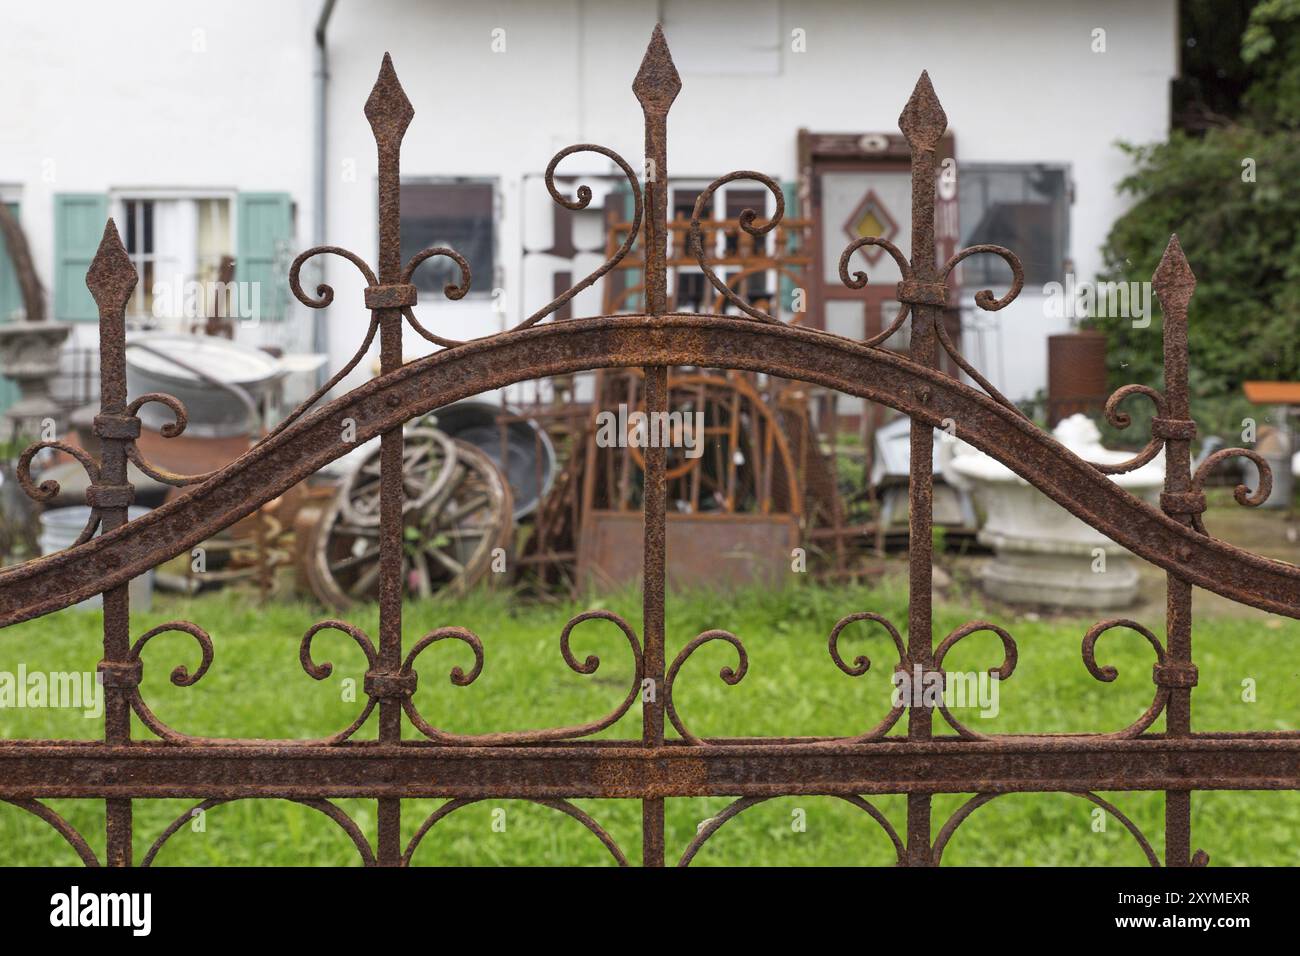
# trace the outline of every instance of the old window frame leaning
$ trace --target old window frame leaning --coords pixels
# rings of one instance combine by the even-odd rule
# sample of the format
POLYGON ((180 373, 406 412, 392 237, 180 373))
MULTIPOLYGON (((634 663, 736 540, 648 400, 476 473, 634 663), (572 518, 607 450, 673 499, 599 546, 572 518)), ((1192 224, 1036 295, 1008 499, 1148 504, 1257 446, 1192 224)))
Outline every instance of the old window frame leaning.
MULTIPOLYGON (((604 829, 570 800, 587 797, 637 799, 643 806, 642 862, 664 864, 664 800, 709 794, 737 798, 672 857, 685 864, 727 821, 757 803, 779 795, 830 795, 858 806, 888 832, 901 865, 937 865, 954 830, 976 809, 1006 792, 1061 792, 1079 795, 1118 817, 1154 865, 1158 855, 1144 835, 1096 790, 1165 792, 1165 864, 1183 866, 1207 862, 1191 841, 1191 794, 1198 789, 1300 789, 1300 732, 1194 733, 1191 728, 1192 656, 1191 588, 1195 585, 1269 612, 1300 618, 1300 568, 1234 548, 1208 534, 1202 522, 1205 476, 1224 459, 1243 455, 1260 467, 1260 489, 1237 488, 1237 501, 1257 505, 1271 487, 1267 464, 1249 449, 1220 450, 1191 473, 1186 310, 1196 282, 1174 237, 1153 277, 1164 315, 1164 390, 1131 384, 1111 395, 1105 414, 1118 427, 1128 423, 1120 403, 1139 395, 1156 406, 1150 441, 1128 463, 1103 466, 1081 460, 1031 423, 959 355, 941 321, 953 267, 972 254, 1000 255, 1017 277, 1007 294, 976 293, 979 308, 1000 310, 1019 293, 1023 276, 1014 253, 996 246, 972 246, 937 264, 934 229, 936 146, 948 122, 924 72, 899 120, 911 152, 913 230, 910 256, 881 238, 856 239, 840 256, 840 279, 853 290, 865 287, 867 275, 847 271, 850 255, 867 244, 882 248, 901 268, 899 316, 867 342, 785 325, 741 299, 711 270, 697 227, 714 191, 733 180, 755 180, 774 195, 775 213, 764 222, 748 211, 741 223, 756 238, 772 230, 785 211, 779 184, 752 170, 715 179, 695 204, 692 251, 709 281, 740 315, 669 314, 665 287, 667 114, 682 85, 657 28, 632 86, 645 116, 646 179, 606 146, 582 144, 563 149, 548 165, 546 183, 556 203, 579 210, 592 199, 585 185, 570 199, 555 188, 555 167, 575 151, 602 154, 622 170, 635 201, 629 238, 600 269, 508 331, 467 343, 444 337, 418 320, 412 274, 425 259, 443 255, 457 264, 461 279, 444 290, 454 300, 469 290, 470 268, 454 249, 427 248, 402 264, 399 243, 399 144, 414 114, 387 56, 365 110, 378 147, 379 256, 377 273, 358 255, 332 245, 308 249, 290 267, 290 285, 298 299, 314 309, 331 305, 333 289, 302 290, 298 276, 305 260, 325 252, 345 258, 365 276, 369 328, 355 356, 257 446, 215 474, 183 476, 158 472, 136 448, 141 404, 159 401, 175 413, 174 434, 184 429, 185 409, 170 395, 128 397, 124 377, 124 311, 137 277, 110 219, 86 281, 99 308, 101 363, 100 459, 60 442, 38 442, 20 458, 19 477, 28 495, 49 500, 58 488, 30 479, 32 455, 52 446, 78 458, 90 474, 91 522, 72 549, 0 571, 0 628, 49 613, 103 592, 105 719, 103 741, 0 740, 0 799, 38 815, 63 835, 89 865, 99 862, 83 837, 43 802, 47 797, 105 800, 107 863, 131 864, 133 800, 190 796, 204 807, 245 798, 286 798, 313 807, 339 823, 367 864, 404 865, 437 821, 472 801, 493 797, 526 798, 577 818, 624 864, 627 856, 604 829), (663 448, 645 453, 643 633, 607 610, 581 613, 559 635, 560 654, 571 670, 590 675, 600 662, 572 655, 570 632, 590 621, 622 632, 636 666, 625 700, 603 719, 576 726, 464 736, 433 727, 413 705, 419 655, 431 644, 449 639, 466 645, 475 663, 451 673, 453 685, 472 683, 486 664, 482 641, 463 627, 443 627, 409 644, 403 632, 400 582, 402 423, 455 400, 531 378, 603 367, 643 367, 649 411, 666 409, 666 367, 681 364, 748 370, 806 381, 890 406, 912 417, 908 615, 905 629, 867 609, 848 613, 828 634, 829 657, 849 677, 864 674, 872 662, 841 657, 837 636, 852 621, 871 621, 891 636, 901 668, 942 675, 945 654, 969 633, 992 632, 1005 648, 997 674, 1010 678, 1018 660, 1015 639, 996 622, 972 621, 934 642, 931 614, 932 432, 950 418, 959 437, 1003 462, 1077 516, 1167 573, 1168 610, 1164 640, 1139 621, 1100 621, 1082 636, 1083 664, 1101 682, 1116 676, 1095 657, 1098 638, 1114 628, 1133 632, 1152 646, 1154 697, 1146 713, 1121 732, 1071 735, 985 735, 938 709, 952 732, 935 733, 933 709, 881 701, 879 722, 840 738, 701 739, 673 698, 674 679, 687 658, 706 642, 727 642, 738 659, 720 674, 729 685, 744 679, 749 664, 741 638, 717 629, 687 640, 669 663, 664 635, 665 471, 663 448), (319 621, 303 637, 299 656, 308 675, 322 680, 331 668, 312 657, 312 637, 325 628, 351 635, 369 662, 360 714, 350 726, 319 740, 220 741, 188 736, 158 720, 141 696, 142 649, 159 632, 190 634, 202 653, 198 669, 171 672, 180 687, 200 681, 213 662, 212 641, 197 623, 172 621, 131 639, 127 581, 204 540, 345 452, 339 425, 355 420, 358 443, 381 435, 381 596, 378 640, 343 620, 319 621), (624 258, 637 240, 645 251, 646 312, 541 323, 624 258), (127 461, 189 493, 128 523, 127 461), (1168 466, 1159 510, 1139 501, 1108 478, 1153 459, 1163 448, 1168 466), (319 408, 315 403, 359 363, 377 336, 382 375, 319 408), (402 800, 446 797, 404 848, 400 843, 402 800), (377 846, 334 802, 342 796, 378 800, 377 846), (866 798, 883 793, 907 794, 906 826, 901 834, 866 798), (640 740, 586 740, 623 718, 640 701, 640 740), (935 829, 931 795, 974 791, 977 795, 935 829), (403 365, 403 324, 442 349, 403 365), (910 320, 911 356, 890 353, 880 344, 910 320), (936 371, 941 349, 966 371, 979 389, 936 371), (157 739, 131 739, 132 712, 157 739), (425 739, 401 740, 404 716, 425 739), (377 740, 352 739, 373 718, 377 740), (906 736, 885 736, 905 719, 906 736), (1149 731, 1162 714, 1166 730, 1149 731)), ((190 816, 157 835, 144 864, 190 816)))

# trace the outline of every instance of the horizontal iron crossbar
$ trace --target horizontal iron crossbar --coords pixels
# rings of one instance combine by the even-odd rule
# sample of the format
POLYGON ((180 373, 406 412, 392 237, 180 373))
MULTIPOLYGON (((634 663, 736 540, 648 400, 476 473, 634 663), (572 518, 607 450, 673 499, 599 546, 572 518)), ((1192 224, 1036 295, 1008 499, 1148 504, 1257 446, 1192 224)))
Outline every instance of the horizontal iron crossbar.
POLYGON ((1003 737, 989 742, 939 738, 927 741, 880 741, 867 745, 780 741, 646 747, 634 742, 594 742, 528 747, 444 747, 415 743, 393 746, 362 743, 328 746, 277 743, 107 746, 93 743, 0 743, 0 798, 335 797, 536 797, 641 798, 728 795, 938 793, 1111 790, 1300 790, 1300 734, 1276 735, 1198 735, 1176 740, 1153 737, 1123 740, 1062 736, 1003 737))

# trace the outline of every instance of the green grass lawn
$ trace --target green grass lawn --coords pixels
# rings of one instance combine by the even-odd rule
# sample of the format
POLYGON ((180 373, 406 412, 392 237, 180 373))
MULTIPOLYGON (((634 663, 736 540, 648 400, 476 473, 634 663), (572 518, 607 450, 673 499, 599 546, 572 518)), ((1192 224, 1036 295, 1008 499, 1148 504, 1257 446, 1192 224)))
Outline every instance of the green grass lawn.
MULTIPOLYGON (((667 612, 669 656, 702 630, 723 627, 740 636, 750 653, 749 674, 734 688, 717 679, 720 666, 736 664, 733 649, 719 641, 699 649, 682 671, 675 702, 687 725, 700 736, 850 735, 872 727, 888 710, 894 651, 883 629, 865 622, 850 626, 840 643, 846 661, 866 652, 874 664, 866 676, 851 679, 835 667, 826 650, 826 635, 839 617, 859 609, 882 612, 904 630, 906 590, 890 582, 873 587, 670 597, 667 612)), ((331 678, 315 682, 298 665, 298 643, 305 629, 327 616, 309 605, 261 604, 255 597, 228 592, 191 600, 157 599, 153 611, 133 616, 133 638, 162 621, 182 617, 204 626, 215 643, 215 664, 197 685, 177 689, 167 678, 177 663, 196 667, 199 649, 187 634, 161 634, 145 649, 144 697, 163 721, 186 734, 240 737, 315 737, 345 728, 361 709, 342 692, 348 677, 360 688, 366 660, 349 638, 331 630, 317 635, 314 659, 335 663, 331 678)), ((602 657, 596 675, 571 672, 559 655, 558 636, 570 616, 593 605, 622 613, 639 633, 640 605, 632 593, 578 606, 525 604, 500 594, 480 594, 460 603, 412 603, 405 611, 406 647, 434 627, 458 623, 478 633, 486 649, 485 670, 470 687, 454 687, 446 677, 452 665, 471 666, 469 649, 449 640, 422 654, 417 705, 431 724, 457 733, 545 727, 592 721, 622 702, 634 666, 624 637, 606 621, 582 624, 573 634, 574 655, 602 657)), ((1094 681, 1080 659, 1086 620, 1016 618, 995 610, 987 615, 1010 630, 1019 644, 1019 668, 1001 688, 998 717, 957 714, 983 733, 1117 731, 1137 717, 1152 699, 1152 648, 1133 631, 1110 631, 1098 642, 1098 661, 1120 669, 1114 684, 1094 681)), ((1300 724, 1300 622, 1260 616, 1198 618, 1194 638, 1201 679, 1193 697, 1195 730, 1296 729, 1300 724), (1256 682, 1256 701, 1241 700, 1246 679, 1256 682)), ((1001 797, 969 818, 946 850, 945 865, 1141 865, 1146 859, 1125 829, 1112 818, 1096 833, 1091 803, 1069 795, 1026 794, 1001 797)), ((695 865, 843 865, 892 863, 892 847, 880 828, 859 810, 835 798, 795 797, 771 800, 730 821, 700 852, 695 865)), ((287 864, 357 865, 357 854, 337 825, 310 809, 280 801, 245 801, 210 810, 199 833, 184 827, 159 854, 159 865, 287 864)), ((415 857, 415 864, 608 864, 609 854, 579 823, 546 807, 494 799, 454 812, 429 833, 415 857)), ((1213 793, 1194 796, 1194 845, 1210 852, 1212 864, 1297 864, 1300 796, 1293 793, 1213 793)), ((91 671, 100 656, 100 614, 67 611, 0 632, 0 671, 91 671)), ((0 803, 0 864, 72 864, 76 856, 42 821, 0 803)), ((98 738, 103 723, 70 710, 0 709, 0 737, 98 738)), ((636 801, 578 800, 634 861, 640 858, 640 806, 636 801)), ((699 824, 731 801, 693 798, 667 801, 667 858, 675 863, 699 824)), ((1159 854, 1163 846, 1163 798, 1160 794, 1104 793, 1144 831, 1159 854)), ((197 801, 136 801, 136 860, 165 826, 197 801)), ((944 663, 949 671, 983 671, 1002 662, 1000 643, 983 632, 960 642, 944 663)), ((98 801, 51 801, 103 857, 103 808, 98 801)), ((936 639, 981 612, 964 599, 936 606, 936 639)), ((411 800, 403 804, 404 841, 442 801, 411 800)), ((374 801, 337 800, 374 841, 374 801)), ((967 797, 945 794, 934 799, 934 831, 967 797)), ((903 797, 887 796, 872 801, 903 831, 903 797)), ((639 707, 603 735, 632 738, 640 734, 639 707)), ((377 614, 369 608, 348 617, 377 640, 377 614)), ((374 737, 375 718, 357 736, 374 737)), ((1163 620, 1142 621, 1163 635, 1163 620)))

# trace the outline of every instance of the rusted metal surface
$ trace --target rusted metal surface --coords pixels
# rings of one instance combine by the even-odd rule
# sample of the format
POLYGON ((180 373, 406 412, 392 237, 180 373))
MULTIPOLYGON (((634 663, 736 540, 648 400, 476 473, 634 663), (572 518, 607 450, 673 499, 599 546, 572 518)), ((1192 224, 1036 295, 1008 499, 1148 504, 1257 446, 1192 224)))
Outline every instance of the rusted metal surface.
MULTIPOLYGON (((666 539, 675 558, 667 566, 666 581, 670 588, 683 589, 704 587, 726 589, 757 585, 779 588, 790 569, 790 557, 800 540, 798 524, 792 515, 732 514, 703 513, 697 514, 671 513, 666 519, 666 539)), ((639 582, 642 569, 636 550, 628 542, 639 541, 643 523, 636 514, 597 510, 584 514, 577 556, 576 575, 580 593, 597 593, 639 582)))
MULTIPOLYGON (((465 344, 418 321, 412 273, 425 259, 444 255, 459 265, 460 281, 444 289, 452 299, 464 296, 472 280, 466 261, 450 248, 424 249, 403 266, 399 256, 399 150, 414 113, 387 56, 366 109, 379 150, 379 269, 333 245, 306 250, 291 267, 290 286, 304 305, 325 309, 335 294, 323 284, 312 297, 300 287, 300 267, 313 255, 337 254, 362 272, 370 323, 356 355, 320 390, 245 454, 211 475, 161 475, 187 493, 130 523, 127 460, 141 466, 139 406, 159 401, 177 418, 164 434, 184 431, 185 409, 169 395, 126 396, 123 311, 137 278, 110 220, 87 280, 100 309, 101 397, 99 458, 58 442, 36 444, 21 458, 20 483, 38 501, 53 498, 58 489, 29 475, 34 454, 51 446, 75 457, 91 475, 92 523, 68 551, 0 571, 0 627, 50 613, 96 593, 104 593, 103 679, 107 698, 102 742, 0 740, 0 798, 45 820, 90 864, 99 862, 81 835, 40 800, 72 796, 106 801, 107 864, 131 864, 133 800, 190 796, 203 808, 238 799, 283 797, 316 809, 344 829, 365 864, 404 865, 437 822, 478 799, 512 797, 532 800, 580 821, 620 864, 630 857, 572 798, 613 797, 643 801, 642 863, 690 862, 700 847, 744 811, 773 796, 818 793, 845 799, 886 831, 902 865, 935 866, 962 821, 1003 793, 1074 793, 1117 818, 1153 864, 1160 856, 1128 817, 1093 791, 1157 790, 1166 792, 1166 865, 1207 863, 1190 836, 1192 793, 1208 789, 1300 789, 1300 732, 1193 733, 1192 585, 1276 613, 1300 618, 1300 568, 1237 549, 1208 535, 1202 521, 1206 474, 1224 459, 1244 455, 1261 467, 1260 489, 1237 488, 1237 501, 1257 505, 1267 494, 1268 468, 1252 451, 1222 450, 1190 473, 1186 310, 1195 282, 1175 238, 1153 278, 1164 311, 1165 388, 1121 388, 1106 404, 1112 424, 1129 424, 1120 403, 1141 394, 1157 408, 1149 443, 1130 462, 1104 467, 1083 461, 1034 426, 958 354, 944 320, 952 271, 967 255, 994 254, 1009 262, 1016 282, 1005 296, 977 292, 979 308, 1000 310, 1020 291, 1022 271, 1013 252, 980 245, 938 260, 934 233, 936 154, 947 120, 924 73, 899 120, 912 162, 913 218, 910 256, 876 236, 853 241, 841 258, 840 277, 849 290, 865 288, 867 275, 847 272, 851 253, 871 244, 900 265, 899 313, 889 328, 862 342, 783 324, 713 275, 699 228, 690 233, 691 252, 738 316, 669 314, 666 284, 667 113, 682 86, 658 29, 632 86, 645 114, 645 189, 625 161, 606 147, 583 145, 564 149, 547 168, 547 188, 565 209, 585 208, 592 196, 584 185, 572 200, 555 189, 555 165, 576 151, 608 156, 626 175, 635 202, 629 236, 578 290, 611 271, 639 239, 645 272, 645 313, 540 323, 570 303, 570 289, 506 333, 465 344), (841 656, 838 636, 856 621, 887 631, 901 670, 944 677, 944 655, 972 633, 993 633, 1004 647, 998 677, 1011 678, 1019 656, 1013 635, 995 622, 973 620, 939 637, 931 619, 932 430, 951 418, 958 436, 1000 460, 1077 516, 1169 574, 1164 640, 1142 621, 1101 620, 1082 636, 1082 664, 1096 680, 1114 681, 1116 669, 1097 662, 1097 643, 1111 630, 1133 631, 1153 647, 1153 703, 1132 725, 1112 733, 1010 736, 979 733, 929 706, 882 698, 851 734, 835 738, 704 738, 693 733, 689 699, 674 699, 674 680, 697 648, 721 641, 737 656, 719 675, 734 686, 750 669, 743 640, 722 629, 691 636, 665 634, 666 454, 662 447, 644 451, 642 633, 607 610, 579 614, 558 635, 560 658, 576 674, 593 675, 601 661, 574 657, 569 640, 576 627, 615 629, 627 640, 634 671, 623 701, 598 720, 578 725, 466 735, 435 727, 413 704, 419 654, 440 641, 459 641, 474 655, 472 668, 451 670, 452 685, 470 685, 489 664, 480 637, 463 627, 444 626, 408 644, 402 632, 403 424, 446 404, 519 381, 601 368, 641 368, 647 411, 668 409, 668 366, 734 369, 819 385, 890 406, 912 416, 910 594, 906 632, 878 613, 850 608, 828 634, 828 656, 850 678, 866 673, 872 661, 841 656), (213 643, 199 624, 173 620, 131 640, 127 581, 234 523, 355 446, 380 435, 378 640, 344 620, 321 620, 302 637, 299 658, 308 677, 324 679, 332 666, 312 656, 312 639, 324 629, 351 636, 369 663, 356 719, 319 740, 217 740, 192 736, 159 720, 141 695, 142 649, 157 634, 179 631, 197 642, 202 664, 172 671, 173 684, 192 686, 214 665, 213 643), (705 795, 737 797, 685 846, 665 846, 664 800, 705 795), (1107 477, 1139 466, 1163 450, 1169 462, 1160 510, 1146 505, 1107 477), (378 336, 381 376, 317 408, 320 398, 360 362, 378 336), (331 800, 350 796, 378 801, 377 845, 331 800), (403 799, 448 798, 401 843, 403 799), (864 795, 906 793, 907 821, 898 830, 864 795), (444 349, 402 365, 401 337, 405 325, 444 349), (948 821, 934 821, 930 799, 935 793, 975 793, 948 821), (627 718, 641 701, 641 734, 630 740, 589 739, 627 718), (912 355, 887 352, 880 343, 910 319, 912 355), (979 390, 943 373, 940 360, 965 369, 979 390), (379 739, 356 740, 357 731, 374 720, 379 739), (344 419, 356 423, 355 442, 340 441, 344 419), (132 713, 153 737, 132 739, 132 713)), ((738 221, 749 237, 763 236, 779 222, 780 189, 761 172, 723 175, 707 189, 750 178, 774 193, 779 214, 765 223, 749 210, 738 221)), ((153 837, 145 865, 189 815, 153 837)))

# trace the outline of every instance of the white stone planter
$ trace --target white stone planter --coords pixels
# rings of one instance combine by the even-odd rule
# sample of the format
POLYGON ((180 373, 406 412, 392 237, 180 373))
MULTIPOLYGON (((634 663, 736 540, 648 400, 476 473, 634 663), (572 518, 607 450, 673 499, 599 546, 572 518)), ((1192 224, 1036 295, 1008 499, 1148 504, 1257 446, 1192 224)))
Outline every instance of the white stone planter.
MULTIPOLYGON (((1137 600, 1138 574, 1130 553, 1064 509, 1003 464, 959 440, 946 442, 941 457, 943 472, 950 482, 970 489, 984 517, 978 540, 994 549, 996 556, 981 570, 981 584, 991 596, 1010 603, 1103 609, 1127 606, 1137 600)), ((1131 453, 1102 448, 1097 426, 1082 414, 1062 420, 1052 434, 1081 459, 1112 465, 1130 458, 1131 453)), ((1163 451, 1155 460, 1132 472, 1110 477, 1131 493, 1155 505, 1165 476, 1163 451)))

